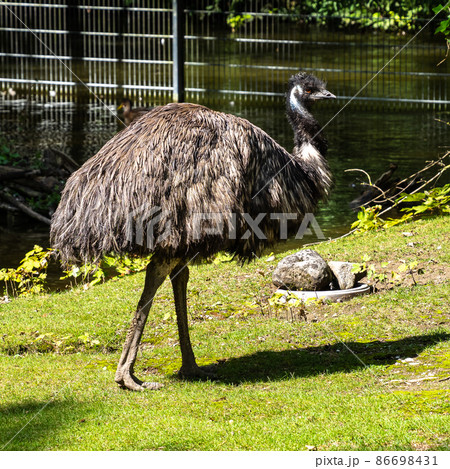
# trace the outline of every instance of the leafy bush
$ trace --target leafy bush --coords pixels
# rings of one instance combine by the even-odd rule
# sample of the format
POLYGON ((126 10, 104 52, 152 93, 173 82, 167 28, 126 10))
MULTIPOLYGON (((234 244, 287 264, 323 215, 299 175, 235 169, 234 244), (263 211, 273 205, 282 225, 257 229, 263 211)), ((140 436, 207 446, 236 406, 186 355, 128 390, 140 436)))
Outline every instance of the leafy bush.
MULTIPOLYGON (((9 297, 25 296, 44 292, 47 288, 46 284, 48 264, 56 252, 54 249, 44 249, 36 244, 33 249, 27 253, 17 268, 6 268, 0 269, 0 282, 4 282, 4 294, 9 297)), ((80 266, 74 265, 65 270, 60 280, 67 280, 71 286, 82 285, 86 289, 107 279, 111 279, 145 270, 151 256, 143 257, 128 255, 105 255, 99 264, 84 264, 80 266)))
POLYGON ((43 292, 47 275, 47 270, 50 259, 54 252, 53 248, 45 250, 36 244, 33 249, 27 253, 17 269, 8 268, 0 269, 0 282, 4 282, 7 296, 24 296, 43 292))
POLYGON ((441 215, 450 214, 450 183, 442 187, 436 187, 432 189, 412 194, 401 194, 396 200, 394 206, 402 203, 408 203, 413 205, 407 207, 401 208, 401 212, 406 212, 402 217, 395 219, 390 219, 384 220, 381 216, 381 205, 377 205, 367 208, 362 206, 358 212, 357 219, 350 227, 359 232, 383 228, 387 228, 405 222, 413 217, 417 218, 423 215, 427 215, 436 214, 441 215))
POLYGON ((411 207, 406 207, 401 210, 409 214, 418 215, 425 213, 429 213, 446 214, 450 213, 450 183, 442 187, 436 187, 428 191, 426 191, 409 195, 407 194, 402 194, 398 200, 404 202, 409 202, 415 204, 411 207))

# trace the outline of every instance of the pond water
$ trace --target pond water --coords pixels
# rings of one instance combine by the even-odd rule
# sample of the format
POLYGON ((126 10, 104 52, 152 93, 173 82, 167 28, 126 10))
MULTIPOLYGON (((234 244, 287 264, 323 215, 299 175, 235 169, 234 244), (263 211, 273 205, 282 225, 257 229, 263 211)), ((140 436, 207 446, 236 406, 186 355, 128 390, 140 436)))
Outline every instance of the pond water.
MULTIPOLYGON (((366 182, 365 175, 357 172, 346 172, 347 169, 358 168, 368 172, 374 180, 388 169, 390 163, 398 164, 397 177, 407 176, 423 167, 426 161, 438 158, 449 148, 448 126, 439 120, 446 122, 450 119, 445 111, 407 110, 363 110, 360 105, 351 104, 342 110, 342 104, 326 102, 316 108, 314 114, 325 128, 324 132, 329 142, 328 158, 335 178, 335 186, 329 201, 321 206, 317 216, 318 223, 326 237, 335 237, 348 231, 351 222, 357 217, 348 205, 359 193, 358 182, 366 182)), ((93 105, 76 106, 71 103, 40 104, 25 100, 0 100, 0 138, 21 154, 32 156, 47 147, 53 147, 65 152, 81 163, 97 152, 121 127, 109 110, 97 104, 93 105)), ((292 147, 293 134, 284 115, 284 102, 277 98, 272 105, 255 107, 226 101, 214 107, 246 118, 263 129, 289 151, 292 147)), ((9 229, 0 226, 0 268, 17 266, 23 255, 36 244, 48 247, 48 231, 46 227, 28 220, 9 229)), ((297 240, 280 246, 279 250, 299 246, 304 242, 316 241, 314 236, 301 241, 297 240)), ((109 103, 112 110, 116 103, 109 103)), ((448 176, 442 182, 450 181, 448 176)))

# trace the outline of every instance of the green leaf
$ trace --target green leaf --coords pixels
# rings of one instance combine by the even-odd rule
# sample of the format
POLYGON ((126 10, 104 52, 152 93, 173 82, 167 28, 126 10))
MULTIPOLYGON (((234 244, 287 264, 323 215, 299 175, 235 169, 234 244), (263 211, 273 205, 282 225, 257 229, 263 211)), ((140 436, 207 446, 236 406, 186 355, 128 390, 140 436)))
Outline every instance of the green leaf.
POLYGON ((443 20, 437 28, 436 27, 435 33, 445 33, 449 25, 450 21, 450 20, 443 20))
POLYGON ((432 9, 435 14, 437 14, 441 12, 443 10, 444 6, 440 4, 439 5, 433 8, 432 9))

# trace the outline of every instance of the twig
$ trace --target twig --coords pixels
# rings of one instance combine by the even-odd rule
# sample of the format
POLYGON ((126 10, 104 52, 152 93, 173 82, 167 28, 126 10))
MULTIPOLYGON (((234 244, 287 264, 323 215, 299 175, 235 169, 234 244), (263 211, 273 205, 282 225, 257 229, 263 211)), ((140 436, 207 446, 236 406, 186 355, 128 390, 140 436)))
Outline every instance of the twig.
MULTIPOLYGON (((438 159, 430 162, 422 169, 398 182, 395 187, 400 188, 402 192, 406 192, 409 188, 417 179, 420 174, 427 171, 437 164, 443 165, 443 160, 447 158, 450 154, 450 152, 448 152, 438 159), (406 187, 401 187, 401 185, 406 183, 406 187)), ((398 197, 398 194, 395 194, 391 197, 386 197, 384 200, 379 198, 387 193, 383 191, 378 187, 373 185, 371 187, 375 187, 383 193, 376 197, 361 205, 363 206, 372 203, 382 203, 391 202, 394 204, 390 207, 389 207, 379 214, 380 215, 388 211, 403 200, 396 201, 396 197, 398 197)), ((448 169, 449 169, 450 165, 445 166, 436 174, 430 179, 424 182, 420 187, 415 189, 411 194, 413 194, 417 192, 425 187, 433 181, 438 178, 448 169)))
MULTIPOLYGON (((369 181, 369 185, 372 186, 373 186, 372 182, 371 181, 370 175, 365 171, 361 169, 355 168, 351 169, 346 169, 345 172, 354 171, 358 171, 364 173, 367 177, 369 181)), ((374 187, 376 187, 375 185, 374 187)))
POLYGON ((435 118, 435 121, 443 123, 447 125, 450 125, 450 122, 446 121, 448 122, 442 120, 438 118, 435 118))
POLYGON ((423 168, 414 174, 407 177, 398 183, 399 184, 406 182, 412 178, 416 177, 420 174, 426 171, 437 164, 443 163, 441 162, 450 155, 450 151, 449 151, 441 157, 436 160, 431 161, 423 168))
MULTIPOLYGON (((441 164, 443 167, 440 171, 431 178, 423 183, 423 184, 407 195, 411 195, 419 191, 425 187, 433 181, 441 176, 446 170, 450 168, 450 165, 443 166, 443 160, 450 155, 450 151, 449 151, 438 159, 430 162, 423 168, 419 171, 414 174, 409 176, 398 183, 397 187, 401 184, 410 181, 410 182, 403 190, 403 192, 408 189, 417 176, 431 168, 437 164, 441 164)), ((356 227, 345 234, 335 238, 331 238, 326 241, 319 241, 312 243, 304 244, 303 247, 313 246, 319 244, 326 242, 331 242, 342 239, 352 234, 358 230, 356 227)), ((397 201, 392 198, 387 198, 384 200, 392 202, 392 205, 381 211, 378 215, 380 216, 390 210, 395 206, 399 204, 406 196, 401 199, 397 201)), ((348 171, 355 170, 360 171, 367 174, 364 170, 352 169, 348 171)), ((369 179, 369 181, 371 176, 367 175, 369 179)), ((380 191, 382 190, 377 187, 380 191)), ((362 205, 366 205, 366 203, 362 205)))
POLYGON ((342 239, 352 234, 356 231, 357 231, 357 228, 355 228, 350 231, 340 236, 335 238, 331 238, 325 241, 319 241, 302 245, 304 247, 306 247, 324 243, 327 242, 331 242, 342 239))
POLYGON ((406 382, 411 383, 419 382, 429 380, 434 380, 439 378, 437 377, 425 377, 423 378, 419 378, 410 380, 406 380, 406 382))
MULTIPOLYGON (((424 188, 428 185, 434 180, 440 177, 446 170, 450 168, 450 165, 447 165, 431 178, 423 183, 423 184, 402 198, 395 201, 393 205, 380 212, 378 215, 381 215, 392 209, 395 206, 399 204, 409 195, 415 194, 416 193, 424 188)), ((450 154, 450 152, 445 155, 446 156, 450 154)))
MULTIPOLYGON (((397 379, 391 380, 384 383, 382 384, 384 385, 388 385, 395 382, 412 384, 413 383, 429 380, 434 380, 440 378, 438 377, 423 377, 425 378, 420 378, 407 380, 397 379)), ((449 377, 438 381, 443 381, 447 379, 450 379, 450 377, 449 377)))
POLYGON ((447 38, 446 43, 447 49, 446 53, 444 57, 437 65, 438 66, 442 64, 444 62, 445 62, 448 57, 449 52, 450 48, 450 42, 447 38))

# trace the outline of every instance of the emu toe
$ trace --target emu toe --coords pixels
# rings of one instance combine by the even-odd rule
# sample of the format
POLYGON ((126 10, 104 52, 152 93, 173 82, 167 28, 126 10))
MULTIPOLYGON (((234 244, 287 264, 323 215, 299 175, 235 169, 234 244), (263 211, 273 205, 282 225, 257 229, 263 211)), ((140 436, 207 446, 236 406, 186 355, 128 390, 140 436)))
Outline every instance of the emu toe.
POLYGON ((214 381, 218 379, 218 378, 215 372, 217 366, 215 363, 210 365, 200 367, 196 365, 192 367, 183 367, 179 370, 178 374, 182 379, 191 380, 199 380, 208 381, 206 380, 214 381))
POLYGON ((127 373, 120 375, 116 374, 115 380, 119 385, 122 388, 134 391, 143 391, 147 389, 152 390, 157 390, 163 387, 164 385, 160 383, 154 382, 144 382, 138 379, 132 374, 127 373))

